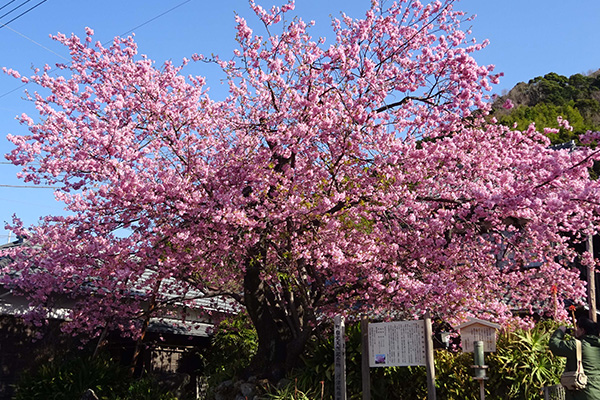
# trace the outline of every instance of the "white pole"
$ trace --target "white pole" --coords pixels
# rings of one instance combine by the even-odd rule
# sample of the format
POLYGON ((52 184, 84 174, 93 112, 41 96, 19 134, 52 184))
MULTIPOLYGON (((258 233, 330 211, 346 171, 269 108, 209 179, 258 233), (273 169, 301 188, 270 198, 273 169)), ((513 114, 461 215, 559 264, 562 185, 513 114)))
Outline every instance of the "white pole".
POLYGON ((334 316, 334 345, 335 389, 335 400, 346 400, 346 374, 345 351, 345 330, 344 319, 341 315, 334 316))
POLYGON ((426 311, 424 319, 425 340, 426 360, 426 366, 428 394, 428 400, 436 400, 435 377, 435 369, 434 358, 432 334, 432 327, 430 315, 429 311, 426 311))

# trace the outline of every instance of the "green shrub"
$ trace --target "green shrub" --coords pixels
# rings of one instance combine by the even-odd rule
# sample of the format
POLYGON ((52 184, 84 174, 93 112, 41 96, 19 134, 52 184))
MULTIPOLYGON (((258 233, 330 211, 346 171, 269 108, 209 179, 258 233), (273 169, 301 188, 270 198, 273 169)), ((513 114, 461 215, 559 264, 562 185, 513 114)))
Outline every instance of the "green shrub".
MULTIPOLYGON (((334 342, 333 335, 324 335, 322 338, 314 337, 312 341, 308 344, 307 349, 302 358, 303 365, 292 373, 290 379, 296 383, 298 388, 304 392, 314 392, 317 388, 320 399, 321 386, 321 382, 323 382, 324 399, 332 399, 333 393, 335 376, 334 361, 334 342)), ((348 325, 346 328, 346 381, 348 389, 348 400, 360 399, 361 388, 362 384, 361 377, 361 338, 360 327, 357 325, 348 325)))
MULTIPOLYGON (((537 324, 532 330, 519 330, 499 334, 496 353, 486 353, 485 362, 489 367, 487 371, 488 380, 484 383, 487 400, 514 399, 539 399, 542 388, 556 383, 564 367, 564 359, 553 357, 548 348, 549 337, 557 326, 555 322, 545 321, 537 324)), ((328 334, 313 338, 302 358, 303 364, 289 375, 290 384, 278 389, 270 388, 267 397, 275 400, 332 399, 335 379, 333 335, 328 334)), ((217 384, 238 374, 247 366, 256 349, 256 333, 243 319, 227 320, 220 326, 213 338, 212 347, 206 358, 211 384, 217 384)), ((435 350, 436 397, 441 400, 479 400, 479 383, 473 379, 473 354, 440 350, 435 350)), ((370 368, 371 399, 402 400, 409 399, 413 400, 428 399, 425 367, 396 367, 392 368, 370 368)), ((361 359, 362 359, 360 324, 349 324, 346 328, 346 369, 347 399, 358 400, 362 398, 361 359)))
POLYGON ((471 366, 474 362, 472 353, 453 352, 445 350, 436 350, 435 355, 436 393, 438 399, 477 400, 480 398, 479 393, 479 382, 472 380, 473 372, 471 366))
POLYGON ((177 400, 177 397, 172 395, 162 388, 160 386, 152 377, 147 376, 140 379, 132 381, 127 389, 126 393, 116 395, 113 400, 177 400))
POLYGON ((119 365, 106 357, 95 357, 97 358, 71 356, 62 360, 54 360, 43 365, 35 371, 24 374, 16 386, 15 400, 79 400, 88 389, 92 389, 98 398, 102 400, 177 400, 177 398, 164 391, 151 377, 147 376, 140 379, 134 379, 130 376, 128 368, 119 365))
POLYGON ((72 400, 79 399, 88 389, 92 389, 100 398, 107 399, 111 391, 119 392, 127 389, 127 370, 114 364, 107 358, 72 357, 64 360, 58 360, 42 365, 37 371, 23 375, 16 388, 15 400, 72 400))
POLYGON ((211 343, 209 348, 204 350, 201 355, 204 363, 204 373, 208 378, 209 386, 214 386, 224 381, 240 375, 248 366, 257 349, 257 334, 246 314, 241 313, 222 321, 216 329, 211 339, 211 343))
POLYGON ((265 395, 266 399, 275 400, 309 400, 320 399, 322 398, 322 394, 321 389, 313 388, 309 388, 304 391, 298 388, 297 379, 295 381, 283 386, 282 388, 276 388, 272 387, 268 389, 265 395))
POLYGON ((490 392, 499 399, 507 398, 528 400, 541 398, 541 392, 544 386, 550 386, 558 383, 560 375, 564 369, 564 358, 554 357, 548 347, 549 338, 558 325, 552 321, 543 321, 530 330, 517 330, 500 335, 497 344, 497 352, 487 355, 486 362, 490 367, 490 392))
MULTIPOLYGON (((517 330, 499 335, 496 353, 486 353, 485 362, 489 367, 487 371, 488 380, 484 383, 487 400, 514 399, 539 399, 543 386, 555 385, 564 367, 564 359, 553 357, 548 348, 549 337, 558 325, 554 322, 546 321, 537 324, 532 330, 517 330)), ((479 383, 473 379, 473 354, 440 350, 435 350, 436 390, 437 398, 441 400, 479 400, 479 383)), ((298 369, 290 376, 295 392, 315 396, 307 398, 320 399, 322 381, 324 388, 324 399, 332 399, 334 382, 334 362, 333 339, 329 337, 313 342, 304 358, 304 366, 298 369)), ((396 367, 394 368, 370 368, 371 399, 412 399, 416 400, 428 398, 425 367, 396 367)), ((356 325, 348 325, 346 332, 346 375, 348 400, 356 400, 362 398, 361 365, 361 340, 360 327, 356 325)), ((286 388, 285 395, 289 395, 290 388, 286 388)), ((277 397, 278 400, 294 397, 277 397)))

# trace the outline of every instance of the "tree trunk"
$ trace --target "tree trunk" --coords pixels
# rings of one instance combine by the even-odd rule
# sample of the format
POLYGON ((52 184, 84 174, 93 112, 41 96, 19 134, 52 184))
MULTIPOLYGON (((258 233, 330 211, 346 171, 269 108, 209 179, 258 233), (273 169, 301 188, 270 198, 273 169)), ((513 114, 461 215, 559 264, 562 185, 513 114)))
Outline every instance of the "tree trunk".
POLYGON ((140 361, 140 357, 144 344, 144 340, 152 315, 155 310, 157 305, 156 299, 159 289, 160 291, 161 280, 158 280, 155 284, 149 303, 147 312, 145 314, 139 338, 136 341, 131 363, 130 372, 134 377, 142 377, 144 370, 144 366, 142 361, 140 361))
POLYGON ((284 377, 286 373, 298 364, 299 360, 312 331, 302 312, 302 308, 293 302, 284 302, 277 300, 271 288, 260 276, 260 263, 253 262, 247 267, 244 279, 244 294, 247 310, 258 335, 258 350, 248 369, 247 374, 276 381, 284 377))

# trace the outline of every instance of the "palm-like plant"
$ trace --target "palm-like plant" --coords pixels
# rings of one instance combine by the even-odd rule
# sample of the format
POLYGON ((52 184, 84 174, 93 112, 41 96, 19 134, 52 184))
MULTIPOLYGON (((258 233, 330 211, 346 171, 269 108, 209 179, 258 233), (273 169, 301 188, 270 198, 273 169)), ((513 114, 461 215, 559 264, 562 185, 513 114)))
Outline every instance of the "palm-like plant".
POLYGON ((489 355, 487 360, 490 367, 490 388, 494 386, 497 395, 504 389, 506 398, 517 399, 538 399, 544 386, 555 385, 564 367, 564 359, 554 357, 548 347, 549 337, 557 326, 556 322, 550 321, 542 321, 530 330, 521 329, 501 334, 497 348, 497 352, 489 355))

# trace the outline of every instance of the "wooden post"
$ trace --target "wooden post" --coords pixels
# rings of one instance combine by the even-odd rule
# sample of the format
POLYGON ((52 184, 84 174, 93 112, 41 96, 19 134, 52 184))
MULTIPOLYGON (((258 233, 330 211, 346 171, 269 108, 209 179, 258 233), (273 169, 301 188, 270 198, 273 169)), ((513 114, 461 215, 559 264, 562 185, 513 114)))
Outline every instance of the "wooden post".
POLYGON ((344 319, 341 315, 334 316, 334 361, 335 377, 334 396, 335 400, 346 400, 346 379, 345 346, 345 332, 344 319))
POLYGON ((429 311, 426 311, 424 319, 425 340, 426 360, 427 386, 428 400, 436 400, 435 377, 435 369, 433 348, 432 329, 431 319, 429 311))
MULTIPOLYGON (((596 303, 596 296, 595 273, 595 267, 596 266, 592 265, 587 268, 588 293, 589 313, 589 317, 595 322, 597 322, 596 303)), ((593 235, 589 234, 587 238, 586 246, 586 250, 590 253, 591 259, 595 261, 594 256, 593 235)))
POLYGON ((485 400, 485 393, 484 380, 482 379, 479 380, 480 384, 480 400, 485 400))
POLYGON ((371 400, 370 385, 370 363, 369 356, 368 321, 368 316, 363 316, 361 320, 361 328, 362 350, 361 370, 362 382, 362 400, 371 400))

